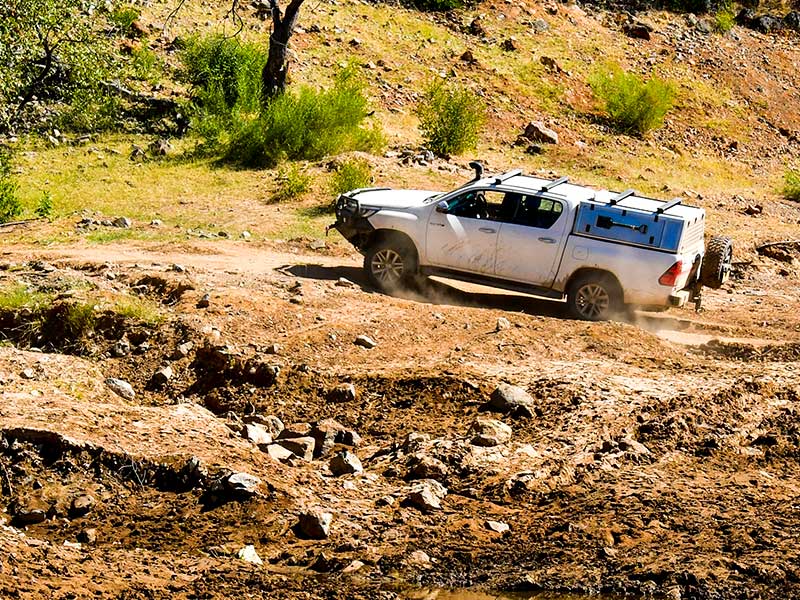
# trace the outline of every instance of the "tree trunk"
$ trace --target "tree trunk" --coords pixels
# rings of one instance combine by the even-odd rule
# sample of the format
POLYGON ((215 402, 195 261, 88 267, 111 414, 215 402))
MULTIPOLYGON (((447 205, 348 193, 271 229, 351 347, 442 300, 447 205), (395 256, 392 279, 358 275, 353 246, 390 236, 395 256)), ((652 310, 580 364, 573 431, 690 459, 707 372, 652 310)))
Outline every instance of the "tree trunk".
POLYGON ((270 38, 268 58, 262 72, 262 97, 265 104, 274 97, 284 92, 286 86, 288 71, 287 53, 289 40, 293 32, 297 19, 300 7, 304 0, 291 0, 283 14, 276 0, 270 0, 272 15, 273 26, 270 38))

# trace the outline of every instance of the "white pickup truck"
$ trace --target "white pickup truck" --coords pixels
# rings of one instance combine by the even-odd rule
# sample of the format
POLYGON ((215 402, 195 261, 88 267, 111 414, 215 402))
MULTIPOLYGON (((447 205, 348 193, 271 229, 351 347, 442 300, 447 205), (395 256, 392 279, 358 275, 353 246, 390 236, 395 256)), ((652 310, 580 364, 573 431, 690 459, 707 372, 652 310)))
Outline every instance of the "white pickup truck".
POLYGON ((470 163, 476 172, 474 179, 456 190, 445 192, 376 188, 353 190, 337 198, 335 228, 365 256, 364 267, 371 284, 387 293, 400 286, 412 286, 425 276, 442 276, 566 301, 571 314, 579 319, 604 320, 632 305, 657 310, 699 301, 702 285, 718 289, 729 276, 733 248, 728 238, 713 237, 706 248, 704 241, 705 210, 683 205, 679 199, 664 201, 643 197, 630 190, 618 193, 571 184, 566 177, 552 180, 523 175, 518 169, 495 177, 484 177, 480 163, 470 163))

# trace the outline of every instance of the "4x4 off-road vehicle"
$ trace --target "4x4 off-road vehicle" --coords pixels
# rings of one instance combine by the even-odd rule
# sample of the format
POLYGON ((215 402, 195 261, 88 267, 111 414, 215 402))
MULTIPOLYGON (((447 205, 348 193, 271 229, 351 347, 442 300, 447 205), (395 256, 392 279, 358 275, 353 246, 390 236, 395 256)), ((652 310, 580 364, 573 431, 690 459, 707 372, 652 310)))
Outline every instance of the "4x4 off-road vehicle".
POLYGON ((629 189, 620 193, 571 184, 565 176, 554 181, 525 175, 518 169, 495 177, 484 177, 480 163, 470 163, 476 172, 474 179, 456 190, 445 192, 375 188, 354 190, 341 195, 336 202, 336 222, 332 225, 365 256, 364 267, 372 285, 387 293, 400 286, 413 285, 426 276, 434 275, 559 299, 566 298, 570 313, 577 318, 602 321, 630 304, 656 310, 693 301, 699 305, 701 286, 719 288, 728 278, 732 259, 731 240, 717 236, 704 245, 705 210, 684 205, 679 198, 665 201, 644 197, 629 189))

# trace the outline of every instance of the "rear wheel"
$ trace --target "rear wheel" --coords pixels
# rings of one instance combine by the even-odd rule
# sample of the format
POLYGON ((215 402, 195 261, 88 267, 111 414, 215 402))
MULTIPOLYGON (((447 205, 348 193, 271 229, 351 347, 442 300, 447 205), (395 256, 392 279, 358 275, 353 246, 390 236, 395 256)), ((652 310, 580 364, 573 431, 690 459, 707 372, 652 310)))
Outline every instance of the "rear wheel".
POLYGON ((618 284, 611 276, 600 273, 590 273, 578 277, 570 284, 567 295, 567 305, 572 316, 581 320, 599 321, 606 320, 621 312, 623 307, 622 300, 622 294, 618 284))
POLYGON ((417 263, 414 250, 401 242, 390 238, 377 243, 367 250, 364 260, 364 267, 370 282, 374 287, 384 292, 389 292, 412 285, 417 272, 417 263))
POLYGON ((712 238, 707 246, 700 273, 700 281, 702 285, 714 289, 718 289, 728 280, 732 266, 732 242, 729 238, 721 236, 716 236, 712 238))

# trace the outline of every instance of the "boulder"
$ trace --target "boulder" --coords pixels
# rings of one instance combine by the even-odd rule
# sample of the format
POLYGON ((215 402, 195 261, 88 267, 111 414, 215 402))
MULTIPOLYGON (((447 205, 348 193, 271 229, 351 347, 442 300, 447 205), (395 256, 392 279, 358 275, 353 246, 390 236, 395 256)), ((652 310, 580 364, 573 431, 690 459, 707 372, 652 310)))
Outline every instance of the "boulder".
POLYGON ((418 453, 409 457, 408 465, 409 469, 408 476, 409 479, 428 479, 440 481, 444 479, 448 474, 449 470, 448 466, 439 460, 426 454, 418 453))
POLYGON ((511 439, 512 433, 511 428, 506 424, 494 419, 479 419, 474 422, 470 428, 469 433, 472 437, 471 444, 484 447, 493 447, 507 443, 511 439))
POLYGON ((278 438, 285 429, 283 422, 277 416, 271 415, 266 416, 258 414, 254 414, 245 418, 245 422, 255 423, 261 425, 265 430, 274 439, 278 438))
POLYGON ((334 476, 338 476, 363 472, 363 467, 361 462, 357 455, 349 451, 342 451, 334 456, 329 463, 329 467, 334 476))
POLYGON ((341 439, 345 431, 345 427, 333 419, 324 419, 315 425, 311 430, 309 435, 314 438, 315 442, 314 453, 314 459, 328 454, 341 439))
POLYGON ((554 131, 545 126, 541 121, 532 121, 527 126, 522 136, 530 141, 544 143, 558 144, 558 134, 554 131))
POLYGON ((357 395, 355 386, 351 383, 343 383, 331 389, 327 392, 326 397, 329 402, 351 402, 356 400, 357 395))
POLYGON ((75 518, 84 516, 93 510, 96 504, 96 499, 92 496, 88 494, 81 494, 72 500, 69 511, 70 517, 75 518))
POLYGON ((266 446, 272 443, 272 437, 263 426, 255 423, 244 424, 242 431, 243 437, 248 440, 259 446, 266 446))
POLYGON ((329 536, 333 515, 320 509, 314 509, 300 514, 297 526, 297 533, 303 537, 314 539, 324 539, 329 536))
POLYGON ((262 481, 257 477, 244 472, 238 472, 231 474, 224 478, 222 482, 226 490, 235 494, 250 496, 257 494, 258 488, 262 481))
POLYGON ((512 414, 516 416, 531 416, 534 412, 534 400, 527 391, 517 386, 501 383, 492 393, 489 401, 479 408, 484 411, 499 412, 505 414, 512 414))
POLYGON ((378 345, 376 341, 370 337, 365 335, 360 335, 355 338, 354 343, 356 345, 363 347, 367 349, 373 349, 378 345))
POLYGON ((247 545, 240 549, 237 553, 237 558, 246 562, 257 565, 263 565, 263 560, 259 556, 254 546, 252 545, 247 545))
POLYGON ((114 378, 107 378, 105 382, 109 389, 121 397, 127 400, 133 400, 135 397, 135 393, 131 385, 127 382, 123 380, 114 378))
POLYGON ((313 461, 316 442, 313 437, 299 437, 297 438, 281 439, 277 442, 286 449, 305 461, 313 461))
POLYGON ((411 488, 407 500, 409 504, 423 511, 441 510, 441 504, 447 494, 447 488, 437 481, 430 479, 420 481, 411 488))
POLYGON ((265 451, 272 459, 282 463, 285 463, 291 460, 295 455, 292 451, 277 443, 271 444, 266 447, 265 451))
POLYGON ((653 30, 652 26, 642 22, 637 21, 635 22, 623 24, 623 33, 630 38, 639 39, 649 41, 651 38, 651 34, 653 30))
POLYGON ((510 529, 509 525, 503 522, 495 521, 491 520, 487 520, 485 523, 486 528, 497 533, 502 534, 506 532, 510 529))
POLYGON ((164 366, 153 374, 150 380, 150 386, 156 389, 162 387, 172 379, 173 375, 173 369, 169 366, 164 366))

